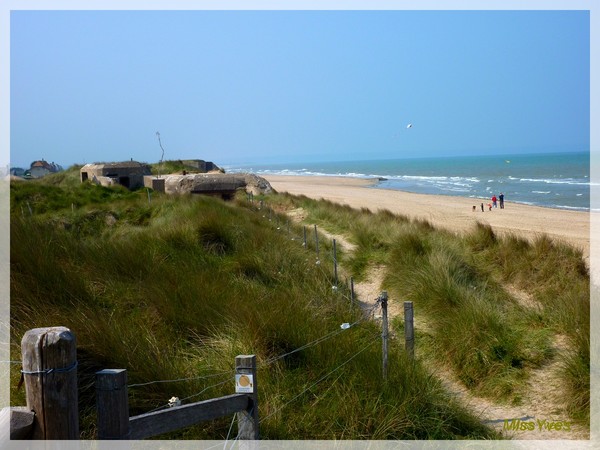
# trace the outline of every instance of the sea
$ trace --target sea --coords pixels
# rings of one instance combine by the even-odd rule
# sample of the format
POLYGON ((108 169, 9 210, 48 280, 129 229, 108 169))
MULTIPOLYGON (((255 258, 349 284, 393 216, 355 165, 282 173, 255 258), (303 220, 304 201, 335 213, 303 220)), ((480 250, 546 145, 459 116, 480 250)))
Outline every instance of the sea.
POLYGON ((263 175, 336 176, 376 179, 373 189, 390 189, 416 193, 466 197, 489 200, 493 195, 504 194, 505 201, 552 208, 586 211, 590 211, 590 152, 569 152, 565 153, 550 153, 416 158, 318 162, 281 163, 224 166, 227 172, 250 172, 263 175))

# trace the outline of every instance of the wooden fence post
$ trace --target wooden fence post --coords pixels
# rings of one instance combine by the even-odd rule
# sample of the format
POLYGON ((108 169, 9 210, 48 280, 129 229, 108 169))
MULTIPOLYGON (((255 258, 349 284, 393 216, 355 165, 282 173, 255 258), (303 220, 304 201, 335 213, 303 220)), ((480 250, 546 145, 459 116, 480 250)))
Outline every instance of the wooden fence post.
POLYGON ((238 429, 238 439, 243 440, 259 440, 258 402, 256 368, 256 355, 238 355, 235 360, 236 376, 236 391, 247 393, 249 400, 248 405, 246 410, 237 413, 238 429))
POLYGON ((315 237, 316 247, 316 251, 317 261, 319 258, 319 242, 318 235, 317 226, 315 223, 314 227, 315 237))
POLYGON ((306 247, 307 249, 307 233, 306 226, 303 226, 304 244, 303 244, 305 249, 306 247))
POLYGON ((404 301, 404 316, 405 338, 405 349, 411 359, 414 358, 414 326, 413 301, 404 301))
POLYGON ((337 259, 336 239, 333 239, 333 257, 334 271, 334 275, 335 285, 337 288, 338 282, 337 259))
POLYGON ((78 410, 76 340, 75 336, 67 327, 49 327, 32 329, 26 332, 21 342, 23 373, 26 391, 27 407, 36 414, 33 426, 32 438, 48 440, 70 440, 79 439, 79 419, 78 410))
POLYGON ((380 297, 382 309, 382 355, 383 359, 382 363, 383 379, 386 380, 387 378, 388 354, 388 318, 387 303, 388 299, 386 291, 382 291, 380 297))
POLYGON ((355 297, 354 286, 354 282, 353 277, 350 277, 350 294, 351 306, 355 305, 354 304, 355 297))
POLYGON ((127 371, 124 369, 104 369, 96 373, 96 392, 98 440, 109 440, 113 439, 124 440, 129 439, 130 432, 129 427, 129 414, 127 380, 127 371))

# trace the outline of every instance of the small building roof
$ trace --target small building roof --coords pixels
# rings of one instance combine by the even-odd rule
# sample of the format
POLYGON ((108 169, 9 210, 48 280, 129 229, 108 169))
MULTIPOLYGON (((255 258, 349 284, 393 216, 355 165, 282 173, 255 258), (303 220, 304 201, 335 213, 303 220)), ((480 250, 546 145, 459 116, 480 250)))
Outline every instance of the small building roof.
POLYGON ((50 170, 52 170, 52 166, 47 162, 44 160, 40 160, 32 162, 30 168, 41 167, 39 168, 44 168, 50 170))
POLYGON ((89 168, 91 167, 98 168, 131 168, 148 167, 148 164, 135 161, 126 161, 122 162, 111 162, 107 163, 103 162, 98 162, 86 164, 81 168, 85 167, 89 168))

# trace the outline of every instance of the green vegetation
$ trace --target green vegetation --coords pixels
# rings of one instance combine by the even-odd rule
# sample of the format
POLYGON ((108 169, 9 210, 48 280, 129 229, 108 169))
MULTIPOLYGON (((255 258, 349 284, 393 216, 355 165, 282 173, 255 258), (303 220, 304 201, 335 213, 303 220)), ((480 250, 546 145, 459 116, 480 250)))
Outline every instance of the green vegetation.
POLYGON ((150 168, 152 171, 152 175, 164 174, 169 173, 181 173, 185 170, 186 172, 193 173, 199 171, 195 167, 189 166, 185 164, 182 161, 170 160, 159 163, 150 164, 150 168))
POLYGON ((79 172, 80 166, 73 166, 67 170, 46 176, 37 180, 12 182, 10 191, 11 209, 11 215, 20 215, 24 217, 33 214, 40 214, 52 212, 59 212, 66 209, 78 209, 86 205, 104 203, 124 199, 132 199, 141 194, 132 192, 119 185, 111 188, 94 185, 90 183, 81 183, 79 179, 79 172))
MULTIPOLYGON (((285 196, 277 201, 286 208, 302 208, 307 221, 317 223, 332 232, 346 234, 358 247, 345 263, 357 278, 368 276, 368 269, 376 265, 385 267, 385 284, 392 299, 413 301, 416 314, 421 314, 429 325, 429 330, 419 336, 417 352, 452 368, 462 382, 475 393, 500 401, 519 403, 532 370, 540 367, 555 356, 555 339, 563 338, 569 348, 562 357, 565 412, 589 426, 589 390, 590 282, 588 270, 580 252, 567 245, 552 241, 543 234, 532 243, 514 236, 498 237, 489 226, 479 225, 466 237, 458 237, 451 233, 435 229, 427 222, 413 221, 386 211, 375 213, 366 210, 356 211, 348 207, 306 198, 285 196)), ((400 319, 395 324, 401 333, 403 325, 400 319)))
MULTIPOLYGON (((40 180, 11 183, 11 309, 12 359, 20 359, 20 339, 29 328, 57 325, 67 326, 77 335, 82 438, 95 437, 94 372, 103 368, 127 368, 130 384, 191 378, 184 382, 153 383, 130 388, 130 416, 163 407, 173 395, 190 402, 233 393, 233 363, 237 354, 257 354, 259 370, 260 433, 264 439, 479 439, 498 438, 445 392, 433 367, 450 368, 470 391, 502 402, 519 403, 533 371, 556 358, 555 349, 559 339, 567 348, 562 357, 565 412, 589 427, 589 274, 580 252, 542 236, 532 243, 514 236, 498 237, 489 226, 480 225, 464 238, 389 212, 359 211, 329 202, 276 194, 263 198, 272 213, 247 202, 243 195, 231 203, 203 196, 153 196, 150 204, 145 193, 78 183, 78 167, 40 180), (305 222, 344 236, 358 247, 351 253, 338 252, 338 261, 357 281, 368 277, 373 266, 383 267, 390 302, 413 301, 416 315, 429 326, 417 330, 417 362, 407 361, 397 340, 391 342, 388 381, 382 381, 379 324, 349 305, 347 288, 332 289, 331 243, 320 239, 321 265, 316 265, 313 240, 303 249, 301 224, 288 224, 287 212, 301 207, 305 222), (342 332, 340 325, 345 322, 357 324, 342 332)), ((225 439, 232 419, 225 418, 161 437, 191 439, 225 439)), ((19 376, 18 367, 12 367, 11 403, 24 405, 24 391, 15 389, 19 376)), ((391 321, 394 332, 401 337, 404 328, 400 317, 391 321)))
MULTIPOLYGON (((173 395, 190 402, 233 393, 233 364, 237 354, 257 354, 259 369, 260 432, 263 439, 468 439, 498 437, 460 406, 420 362, 410 363, 397 345, 391 346, 388 381, 381 380, 380 326, 349 305, 347 289, 334 290, 328 242, 320 241, 322 265, 315 264, 314 254, 300 244, 301 228, 293 224, 288 235, 283 214, 271 215, 242 199, 230 203, 204 196, 171 197, 155 194, 150 204, 144 190, 138 192, 74 183, 77 168, 58 177, 11 184, 11 359, 20 359, 20 340, 27 329, 63 324, 77 334, 79 392, 82 438, 95 437, 95 409, 94 372, 104 368, 127 368, 129 384, 145 384, 129 388, 130 416, 163 407, 173 395), (343 322, 357 323, 346 331, 339 327, 343 322), (185 378, 189 381, 144 383, 185 378), (313 342, 303 350, 289 353, 313 342)), ((406 221, 389 215, 363 216, 364 247, 355 258, 386 260, 386 243, 368 235, 369 221, 387 233, 406 221)), ((161 437, 185 439, 226 439, 231 421, 228 417, 161 437)), ((11 372, 11 404, 24 405, 24 390, 16 390, 20 368, 14 365, 11 372)), ((281 210, 293 207, 298 200, 283 196, 274 196, 264 200, 281 210)), ((348 224, 325 211, 336 206, 323 204, 320 222, 329 220, 342 232, 348 224)), ((343 214, 361 218, 362 214, 342 208, 343 214)), ((427 225, 411 224, 428 232, 427 225)))
POLYGON ((155 175, 162 174, 181 173, 185 170, 189 173, 195 173, 199 170, 195 167, 184 164, 182 160, 167 160, 160 163, 156 163, 150 164, 152 174, 155 175))

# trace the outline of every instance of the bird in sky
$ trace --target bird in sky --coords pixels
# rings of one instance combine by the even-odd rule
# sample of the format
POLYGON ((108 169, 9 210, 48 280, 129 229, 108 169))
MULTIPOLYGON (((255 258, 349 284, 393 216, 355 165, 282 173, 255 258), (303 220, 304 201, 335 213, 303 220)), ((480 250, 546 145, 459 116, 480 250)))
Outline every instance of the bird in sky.
POLYGON ((412 123, 410 123, 405 127, 408 129, 413 127, 412 123))

